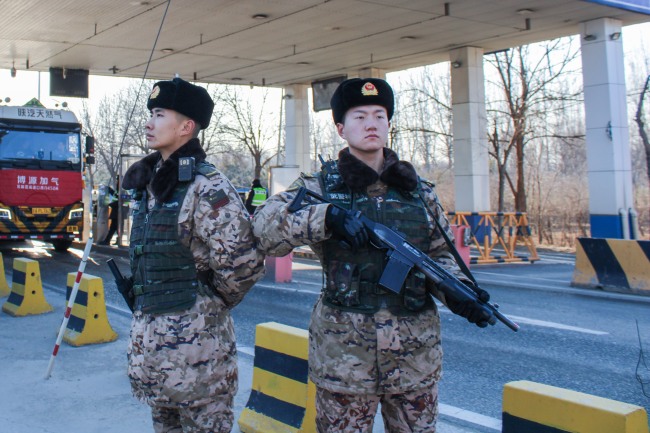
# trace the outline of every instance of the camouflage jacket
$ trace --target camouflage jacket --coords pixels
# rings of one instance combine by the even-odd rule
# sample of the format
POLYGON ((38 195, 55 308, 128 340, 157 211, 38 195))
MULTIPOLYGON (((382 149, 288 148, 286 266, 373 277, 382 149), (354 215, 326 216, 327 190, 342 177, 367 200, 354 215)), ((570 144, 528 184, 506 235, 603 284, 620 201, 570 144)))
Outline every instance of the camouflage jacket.
MULTIPOLYGON (((372 315, 343 311, 326 306, 319 299, 312 313, 309 330, 310 339, 309 362, 310 379, 318 386, 332 391, 355 394, 398 393, 430 386, 440 378, 442 365, 442 352, 440 334, 440 320, 437 308, 409 316, 396 316, 384 308, 372 315)), ((308 245, 322 261, 322 241, 332 236, 324 225, 327 203, 308 206, 292 214, 286 209, 293 199, 295 191, 301 186, 322 194, 317 172, 313 175, 302 174, 287 191, 272 196, 256 210, 253 219, 253 228, 260 249, 266 254, 276 256, 286 255, 295 247, 308 245)), ((460 276, 460 271, 441 234, 429 214, 430 223, 428 255, 450 271, 460 276)), ((402 163, 392 151, 384 148, 385 160, 384 171, 376 177, 362 176, 364 183, 362 191, 380 201, 390 179, 400 179, 399 175, 384 176, 394 163, 402 163)), ((421 185, 423 198, 451 239, 453 235, 438 199, 433 184, 423 181, 421 185)), ((343 168, 357 174, 373 170, 344 150, 339 155, 339 169, 348 186, 356 181, 346 177, 343 168)), ((397 168, 411 180, 414 175, 417 186, 417 176, 411 165, 406 163, 397 168)), ((444 304, 444 295, 429 283, 428 290, 444 304)))
MULTIPOLYGON (((248 215, 236 190, 225 176, 218 172, 208 177, 197 175, 189 187, 179 214, 179 235, 181 242, 191 250, 195 260, 197 271, 212 270, 212 286, 217 294, 201 291, 193 307, 180 313, 153 315, 136 312, 132 321, 131 338, 127 352, 129 363, 128 371, 134 395, 153 405, 187 405, 204 404, 216 393, 236 393, 237 385, 236 347, 234 329, 229 309, 241 301, 247 292, 264 274, 263 257, 256 248, 248 215)), ((128 171, 123 184, 127 189, 144 184, 148 190, 149 206, 153 206, 155 199, 163 199, 174 188, 177 171, 174 166, 165 179, 166 164, 173 159, 173 155, 161 166, 154 153, 139 161, 147 167, 137 166, 129 179, 128 171), (149 166, 153 169, 148 176, 145 169, 149 166)), ((197 141, 193 140, 178 150, 180 156, 204 156, 197 141)))

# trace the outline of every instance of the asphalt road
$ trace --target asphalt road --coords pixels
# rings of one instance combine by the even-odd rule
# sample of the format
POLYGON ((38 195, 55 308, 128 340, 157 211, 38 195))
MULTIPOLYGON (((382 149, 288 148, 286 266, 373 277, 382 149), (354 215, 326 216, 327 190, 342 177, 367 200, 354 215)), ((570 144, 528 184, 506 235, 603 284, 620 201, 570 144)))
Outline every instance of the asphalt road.
MULTIPOLYGON (((492 301, 500 305, 500 310, 522 326, 517 333, 500 323, 485 329, 479 329, 443 308, 441 312, 443 326, 444 376, 440 386, 440 403, 495 419, 500 419, 503 385, 511 381, 528 380, 595 395, 641 406, 650 412, 650 385, 646 385, 645 395, 637 376, 650 383, 650 297, 620 294, 570 287, 574 266, 571 254, 541 253, 542 260, 533 264, 528 263, 473 265, 472 270, 482 287, 489 291, 492 301), (641 345, 645 351, 646 366, 638 367, 641 345)), ((311 310, 320 290, 321 274, 318 262, 298 258, 293 264, 292 282, 282 284, 267 280, 258 283, 233 312, 239 347, 251 351, 254 346, 255 326, 259 323, 272 321, 307 329, 311 310)), ((82 251, 75 248, 66 253, 55 252, 49 244, 0 244, 6 272, 10 272, 14 256, 38 259, 44 285, 64 289, 67 272, 77 272, 82 251)), ((126 308, 117 291, 105 261, 113 256, 124 273, 128 273, 128 258, 123 251, 109 247, 94 247, 86 267, 86 273, 103 277, 107 305, 126 308)))

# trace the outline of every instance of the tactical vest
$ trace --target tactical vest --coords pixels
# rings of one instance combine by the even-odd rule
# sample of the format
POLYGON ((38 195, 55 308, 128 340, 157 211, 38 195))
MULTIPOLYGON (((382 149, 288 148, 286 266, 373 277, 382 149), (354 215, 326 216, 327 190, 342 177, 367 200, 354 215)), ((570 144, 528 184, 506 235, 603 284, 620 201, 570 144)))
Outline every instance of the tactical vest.
POLYGON ((262 205, 267 198, 267 194, 266 189, 258 187, 254 187, 256 188, 253 188, 254 194, 251 204, 251 205, 256 207, 262 205))
MULTIPOLYGON (((182 311, 192 307, 196 300, 200 277, 197 273, 194 258, 190 249, 181 243, 178 233, 178 217, 184 199, 191 182, 179 182, 170 199, 162 203, 156 200, 154 207, 149 211, 148 206, 147 190, 138 191, 134 197, 138 204, 133 211, 133 219, 130 240, 130 254, 135 300, 134 310, 140 310, 144 313, 157 314, 182 311)), ((206 163, 199 163, 195 171, 208 177, 215 172, 214 167, 206 163)))
MULTIPOLYGON (((343 310, 370 314, 387 307, 393 314, 403 315, 413 314, 435 306, 426 291, 424 274, 414 269, 409 273, 399 294, 381 288, 378 284, 387 260, 385 251, 369 246, 355 252, 341 247, 340 240, 331 238, 323 243, 323 270, 325 274, 324 303, 332 307, 343 310)), ((340 180, 338 172, 330 165, 327 173, 321 172, 319 177, 322 190, 329 201, 347 209, 358 210, 373 221, 383 224, 401 234, 413 245, 425 252, 429 247, 429 225, 426 209, 418 194, 420 186, 418 181, 418 190, 412 192, 400 190, 389 186, 387 193, 381 197, 381 201, 374 201, 364 193, 354 193, 340 180)))

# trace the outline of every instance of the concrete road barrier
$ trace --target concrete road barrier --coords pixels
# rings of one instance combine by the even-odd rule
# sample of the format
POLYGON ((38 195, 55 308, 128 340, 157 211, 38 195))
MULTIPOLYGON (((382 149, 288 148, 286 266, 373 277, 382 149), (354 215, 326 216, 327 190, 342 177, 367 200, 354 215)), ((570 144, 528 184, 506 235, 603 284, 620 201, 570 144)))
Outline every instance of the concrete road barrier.
POLYGON ((0 252, 0 297, 4 297, 9 295, 11 290, 10 289, 7 282, 5 274, 4 264, 2 255, 0 252))
POLYGON ((52 306, 46 301, 43 291, 39 263, 34 260, 23 258, 15 258, 13 263, 12 286, 11 291, 7 300, 3 305, 2 310, 8 314, 14 316, 21 316, 41 314, 49 312, 53 310, 52 306))
MULTIPOLYGON (((118 334, 113 330, 108 320, 104 294, 103 281, 100 277, 84 274, 81 278, 75 301, 72 308, 66 330, 62 340, 73 346, 103 343, 114 341, 118 338, 118 334)), ((66 300, 67 306, 77 273, 68 273, 67 281, 66 300)))
POLYGON ((576 262, 572 285, 577 287, 598 288, 620 292, 628 292, 639 294, 650 295, 650 241, 639 240, 606 239, 598 238, 578 238, 579 242, 576 245, 576 262))
POLYGON ((253 369, 253 382, 250 397, 238 421, 240 429, 243 433, 315 433, 315 386, 308 379, 308 332, 304 330, 272 322, 256 325, 255 354, 253 369))
POLYGON ((565 389, 528 381, 516 381, 505 384, 503 398, 502 433, 648 433, 648 415, 642 407, 565 389))

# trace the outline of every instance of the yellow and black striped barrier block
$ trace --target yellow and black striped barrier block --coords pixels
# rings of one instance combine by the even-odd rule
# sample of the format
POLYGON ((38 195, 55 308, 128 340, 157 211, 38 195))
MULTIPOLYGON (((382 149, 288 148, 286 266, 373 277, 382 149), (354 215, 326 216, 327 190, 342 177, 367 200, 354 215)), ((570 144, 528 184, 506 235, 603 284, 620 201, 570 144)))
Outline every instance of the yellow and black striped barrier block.
POLYGON ((576 261, 572 285, 580 287, 601 288, 615 291, 632 292, 640 294, 650 294, 650 241, 594 238, 579 238, 576 247, 576 261))
POLYGON ((0 252, 0 297, 4 297, 9 295, 10 293, 10 289, 7 282, 5 274, 4 264, 2 255, 0 252))
POLYGON ((52 306, 46 301, 43 291, 40 273, 39 263, 34 260, 23 258, 15 258, 13 264, 12 288, 8 298, 1 309, 8 314, 15 316, 37 315, 49 312, 53 310, 52 306))
POLYGON ((308 331, 272 322, 256 325, 255 352, 252 389, 247 403, 238 421, 240 429, 243 433, 315 433, 315 385, 308 380, 308 331))
POLYGON ((596 396, 528 381, 514 381, 506 384, 504 388, 502 422, 502 433, 648 433, 648 415, 642 407, 596 396))
MULTIPOLYGON (((75 300, 63 338, 65 342, 73 346, 78 346, 115 341, 118 337, 117 333, 113 330, 108 320, 106 309, 103 285, 103 281, 100 277, 84 274, 81 278, 75 300)), ((67 280, 66 301, 67 306, 78 272, 68 274, 67 280)))

